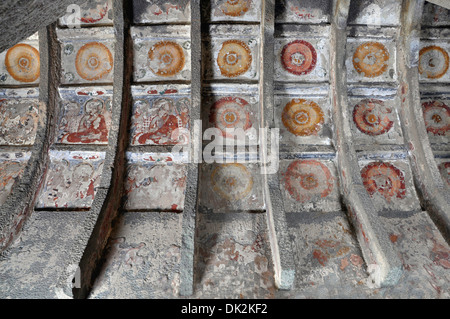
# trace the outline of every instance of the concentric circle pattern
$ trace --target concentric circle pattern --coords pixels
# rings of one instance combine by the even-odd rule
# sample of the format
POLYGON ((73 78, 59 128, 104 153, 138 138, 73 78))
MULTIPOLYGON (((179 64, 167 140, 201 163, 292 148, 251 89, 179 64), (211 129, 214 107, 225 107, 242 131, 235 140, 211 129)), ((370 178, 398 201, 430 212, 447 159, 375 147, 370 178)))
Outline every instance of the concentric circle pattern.
POLYGON ((282 114, 282 122, 289 132, 297 136, 310 136, 318 133, 322 128, 324 121, 324 114, 319 105, 312 101, 308 101, 303 99, 292 99, 285 107, 282 114))
POLYGON ((438 79, 442 77, 448 71, 449 67, 449 54, 442 48, 438 46, 433 45, 422 48, 419 53, 419 73, 430 79, 438 79))
POLYGON ((213 171, 211 175, 212 188, 219 196, 230 201, 238 201, 247 197, 251 192, 254 183, 252 175, 248 168, 241 164, 234 163, 232 164, 223 164, 216 167, 213 171))
POLYGON ((299 160, 291 163, 284 174, 284 179, 285 187, 293 199, 300 202, 306 202, 318 200, 327 197, 332 192, 334 185, 334 179, 330 171, 327 166, 320 162, 315 160, 299 160))
POLYGON ((113 67, 113 57, 110 51, 104 44, 97 42, 90 42, 81 47, 77 53, 75 63, 77 72, 80 77, 88 81, 100 80, 112 71, 113 67))
POLYGON ((212 106, 210 114, 210 121, 214 126, 222 131, 224 137, 232 137, 231 133, 226 133, 227 129, 241 129, 245 131, 251 128, 252 124, 250 120, 250 116, 247 110, 248 102, 242 98, 232 97, 224 97, 219 100, 212 106))
POLYGON ((382 44, 378 42, 367 42, 360 45, 356 50, 353 56, 353 66, 357 72, 365 77, 373 78, 382 75, 388 68, 388 63, 390 56, 388 51, 386 47, 382 44))
POLYGON ((383 196, 388 202, 394 198, 404 199, 406 195, 405 177, 402 171, 390 163, 378 162, 372 162, 363 168, 361 172, 362 179, 368 193, 372 196, 377 193, 383 196))
POLYGON ((225 0, 223 4, 221 5, 221 9, 224 14, 228 16, 234 17, 238 17, 242 16, 249 10, 251 6, 252 0, 225 0))
POLYGON ((312 44, 306 41, 300 40, 296 40, 289 43, 283 47, 281 54, 281 62, 284 69, 290 73, 296 75, 305 75, 313 71, 316 65, 317 61, 317 53, 312 44))
POLYGON ((155 74, 159 76, 165 77, 169 77, 174 76, 180 72, 184 68, 185 64, 185 55, 182 47, 178 43, 171 41, 161 41, 152 46, 148 53, 150 70, 155 74))
POLYGON ((363 133, 372 136, 376 136, 384 134, 388 132, 392 129, 394 123, 391 119, 392 109, 385 106, 383 101, 379 100, 371 99, 365 99, 355 106, 353 112, 353 120, 359 130, 363 133))
POLYGON ((28 83, 36 81, 40 75, 40 55, 38 50, 32 46, 27 44, 17 44, 8 50, 5 57, 5 65, 8 72, 16 81, 28 83))
POLYGON ((427 131, 432 134, 437 136, 441 135, 445 135, 450 129, 450 107, 443 103, 439 101, 431 101, 422 103, 425 124, 427 131))
POLYGON ((242 41, 238 40, 228 40, 222 43, 222 47, 218 53, 217 62, 222 75, 226 77, 236 77, 245 73, 250 69, 252 62, 252 54, 250 49, 247 44, 242 41))

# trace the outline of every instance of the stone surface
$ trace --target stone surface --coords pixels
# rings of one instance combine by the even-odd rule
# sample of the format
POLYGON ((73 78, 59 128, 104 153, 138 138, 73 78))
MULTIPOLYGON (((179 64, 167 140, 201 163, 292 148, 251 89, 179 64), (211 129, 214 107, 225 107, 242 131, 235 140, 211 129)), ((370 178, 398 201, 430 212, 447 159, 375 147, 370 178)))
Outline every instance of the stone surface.
POLYGON ((93 288, 90 298, 97 299, 112 299, 116 298, 123 299, 146 299, 151 298, 161 299, 174 298, 178 296, 180 281, 181 216, 182 215, 167 213, 134 212, 122 214, 110 238, 107 248, 107 260, 102 269, 93 288))
MULTIPOLYGON (((57 280, 64 272, 64 262, 67 257, 67 252, 72 246, 73 242, 81 232, 81 227, 87 215, 74 212, 42 212, 33 213, 22 234, 10 249, 7 263, 1 261, 0 274, 0 299, 46 299, 69 298, 57 286, 57 280)), ((72 278, 67 278, 68 282, 72 285, 72 278)), ((77 264, 71 265, 76 270, 77 264)))

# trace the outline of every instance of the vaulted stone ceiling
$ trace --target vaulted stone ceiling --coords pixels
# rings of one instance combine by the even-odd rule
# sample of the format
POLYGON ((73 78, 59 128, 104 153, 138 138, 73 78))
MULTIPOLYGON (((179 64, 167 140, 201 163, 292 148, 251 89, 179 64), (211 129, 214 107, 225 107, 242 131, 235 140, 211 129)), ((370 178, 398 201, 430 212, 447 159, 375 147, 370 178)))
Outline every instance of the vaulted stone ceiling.
POLYGON ((450 285, 449 144, 450 112, 449 91, 450 10, 428 2, 392 0, 346 1, 318 0, 313 1, 197 0, 168 1, 74 0, 54 2, 7 1, 0 4, 0 16, 10 13, 4 21, 0 52, 0 245, 0 298, 176 298, 190 296, 201 298, 315 298, 331 297, 404 298, 449 298, 450 285), (236 140, 238 144, 226 149, 210 140, 229 142, 236 140))

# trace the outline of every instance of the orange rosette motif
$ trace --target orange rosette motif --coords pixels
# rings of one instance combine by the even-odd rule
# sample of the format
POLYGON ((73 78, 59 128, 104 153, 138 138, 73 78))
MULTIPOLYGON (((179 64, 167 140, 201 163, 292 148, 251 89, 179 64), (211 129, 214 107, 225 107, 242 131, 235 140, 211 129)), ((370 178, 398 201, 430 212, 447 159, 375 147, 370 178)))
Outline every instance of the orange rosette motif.
POLYGON ((378 42, 367 42, 360 45, 356 50, 353 56, 353 66, 357 72, 365 77, 372 78, 378 77, 384 73, 388 68, 388 62, 390 58, 389 52, 386 47, 382 44, 378 42))
POLYGON ((242 41, 238 40, 230 40, 223 42, 222 47, 218 53, 217 62, 222 75, 226 77, 236 77, 245 73, 250 69, 252 61, 252 56, 251 51, 247 44, 242 41))
POLYGON ((297 136, 310 136, 318 133, 322 128, 324 121, 324 114, 319 105, 312 101, 308 101, 303 99, 294 99, 285 106, 282 115, 282 122, 289 132, 297 136))
POLYGON ((148 54, 150 70, 156 75, 163 77, 169 77, 174 76, 180 72, 184 68, 185 64, 185 55, 182 47, 178 43, 171 41, 161 41, 153 45, 148 54))
POLYGON ((16 81, 28 83, 36 81, 40 75, 40 55, 38 50, 32 46, 27 44, 17 44, 8 50, 5 57, 5 65, 8 72, 16 81))
POLYGON ((419 53, 419 73, 425 76, 430 79, 438 79, 445 75, 449 68, 449 54, 442 48, 438 46, 433 45, 422 48, 419 53))
POLYGON ((104 44, 97 42, 90 42, 81 47, 78 51, 75 62, 77 72, 82 79, 89 81, 93 81, 100 80, 112 71, 113 67, 113 57, 110 51, 104 44))

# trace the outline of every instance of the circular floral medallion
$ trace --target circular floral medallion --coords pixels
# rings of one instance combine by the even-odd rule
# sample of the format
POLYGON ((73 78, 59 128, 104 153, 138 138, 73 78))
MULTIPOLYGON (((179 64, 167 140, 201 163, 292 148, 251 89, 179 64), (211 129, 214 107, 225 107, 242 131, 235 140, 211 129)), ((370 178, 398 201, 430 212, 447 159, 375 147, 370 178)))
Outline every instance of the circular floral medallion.
POLYGON ((101 79, 112 71, 113 67, 113 57, 110 51, 104 44, 97 42, 90 42, 81 47, 78 51, 75 62, 77 72, 80 76, 82 78, 88 81, 93 81, 101 79))
POLYGON ((419 73, 425 76, 430 79, 439 79, 448 71, 449 67, 449 54, 442 48, 438 46, 433 45, 422 48, 419 53, 419 73))
POLYGON ((292 99, 285 107, 282 114, 282 121, 284 125, 288 130, 288 131, 297 136, 310 136, 318 133, 322 128, 324 121, 324 114, 321 108, 315 102, 302 99, 292 99))
POLYGON ((226 77, 236 77, 245 73, 250 69, 252 61, 252 56, 251 51, 247 44, 242 41, 238 40, 230 40, 223 42, 222 47, 218 53, 217 62, 222 75, 226 77))
POLYGON ((301 40, 296 40, 289 43, 283 47, 281 54, 281 62, 284 69, 290 73, 296 75, 304 75, 309 73, 315 68, 317 61, 317 54, 315 48, 308 42, 301 40))
POLYGON ((398 198, 403 199, 406 195, 406 187, 403 172, 392 164, 383 162, 373 162, 362 168, 361 174, 365 188, 371 196, 377 193, 382 195, 389 201, 393 198, 398 198))
POLYGON ((251 128, 252 124, 250 120, 250 115, 246 109, 248 105, 247 101, 241 98, 231 97, 224 97, 219 100, 212 106, 210 114, 210 121, 214 126, 222 131, 224 137, 232 137, 231 133, 226 133, 227 129, 241 129, 245 131, 251 128))
POLYGON ((432 134, 437 136, 441 135, 445 135, 450 129, 450 107, 443 103, 438 101, 432 101, 428 102, 424 102, 422 105, 424 117, 425 125, 428 132, 432 134))
POLYGON ((353 56, 353 65, 357 72, 365 77, 373 78, 382 75, 388 68, 388 63, 390 56, 388 51, 386 47, 382 44, 378 42, 367 42, 360 45, 356 50, 353 56))
POLYGON ((383 101, 379 100, 371 99, 365 99, 355 106, 353 112, 353 120, 359 130, 363 133, 372 136, 376 136, 384 134, 390 131, 394 123, 391 119, 392 109, 385 106, 383 101))
POLYGON ((161 41, 152 46, 148 53, 150 70, 155 74, 159 76, 166 77, 174 76, 180 72, 184 68, 185 64, 185 55, 182 47, 178 43, 171 41, 161 41))
POLYGON ((5 65, 8 72, 16 81, 28 83, 36 81, 40 75, 40 55, 38 50, 32 46, 27 44, 17 44, 8 50, 5 57, 5 65))

